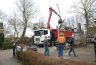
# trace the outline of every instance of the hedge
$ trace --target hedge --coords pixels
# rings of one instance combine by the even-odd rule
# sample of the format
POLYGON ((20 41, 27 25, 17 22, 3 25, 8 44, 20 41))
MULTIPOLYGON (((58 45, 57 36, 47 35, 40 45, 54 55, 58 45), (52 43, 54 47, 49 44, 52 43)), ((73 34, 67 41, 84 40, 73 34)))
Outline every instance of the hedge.
POLYGON ((62 61, 59 57, 59 59, 53 58, 50 56, 44 56, 44 55, 34 51, 30 50, 27 51, 19 53, 19 57, 20 55, 19 60, 22 61, 22 65, 95 65, 93 64, 89 64, 85 62, 77 62, 75 61, 62 59, 62 61))
POLYGON ((10 49, 12 48, 13 44, 12 42, 7 42, 5 41, 3 45, 3 50, 10 49))
POLYGON ((2 49, 3 48, 4 38, 4 33, 0 33, 0 48, 2 49))

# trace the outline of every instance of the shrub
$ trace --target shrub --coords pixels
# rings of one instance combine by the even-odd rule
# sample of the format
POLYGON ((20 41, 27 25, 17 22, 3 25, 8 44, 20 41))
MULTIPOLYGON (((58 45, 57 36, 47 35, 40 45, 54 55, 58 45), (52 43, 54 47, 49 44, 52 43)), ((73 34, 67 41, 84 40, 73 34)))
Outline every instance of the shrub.
POLYGON ((27 37, 23 37, 25 38, 21 38, 19 42, 21 44, 26 44, 26 46, 29 42, 29 38, 27 37))
POLYGON ((89 64, 81 62, 77 62, 69 60, 64 60, 66 59, 63 60, 62 58, 62 60, 50 57, 51 56, 47 57, 49 56, 45 56, 37 52, 30 50, 27 51, 19 53, 20 58, 19 56, 19 58, 22 62, 23 65, 92 65, 90 64, 89 64))
POLYGON ((52 60, 51 59, 51 58, 43 56, 43 55, 38 53, 31 50, 28 50, 28 51, 21 53, 20 54, 20 58, 18 58, 22 61, 23 65, 57 65, 55 64, 56 62, 52 60), (51 61, 50 62, 50 60, 51 60, 51 61))
POLYGON ((12 39, 14 38, 4 38, 3 49, 8 49, 12 48, 14 41, 12 39))
POLYGON ((3 49, 6 50, 4 49, 8 49, 12 48, 13 44, 12 42, 7 42, 5 41, 3 45, 3 49))
POLYGON ((2 48, 4 43, 4 33, 0 33, 0 48, 2 48))

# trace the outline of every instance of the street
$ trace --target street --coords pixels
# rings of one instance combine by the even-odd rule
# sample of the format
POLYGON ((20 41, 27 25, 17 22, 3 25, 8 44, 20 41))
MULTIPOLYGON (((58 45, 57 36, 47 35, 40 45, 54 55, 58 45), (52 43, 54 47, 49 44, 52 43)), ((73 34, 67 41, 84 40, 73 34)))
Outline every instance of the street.
MULTIPOLYGON (((95 60, 94 51, 93 45, 89 45, 86 47, 76 48, 75 50, 77 57, 74 57, 71 53, 71 56, 68 55, 69 50, 64 50, 64 59, 68 59, 82 62, 86 62, 95 64, 95 60)), ((53 57, 58 58, 57 51, 55 48, 50 47, 50 56, 53 57)), ((44 54, 44 48, 38 48, 38 52, 44 54)))
POLYGON ((7 49, 9 50, 0 50, 0 65, 20 65, 19 61, 15 58, 13 56, 12 51, 13 53, 12 49, 7 49))
MULTIPOLYGON (((76 48, 75 50, 77 57, 72 56, 74 55, 70 56, 68 55, 69 49, 68 50, 64 50, 64 57, 63 58, 65 59, 77 61, 82 62, 86 62, 92 64, 96 64, 95 61, 94 54, 94 50, 93 45, 89 45, 86 47, 76 48)), ((15 59, 12 55, 12 49, 8 49, 10 50, 0 50, 0 65, 20 65, 18 61, 18 60, 15 59)), ((50 47, 50 56, 56 58, 56 59, 60 59, 57 54, 57 52, 56 48, 50 47)), ((38 53, 44 54, 44 48, 42 47, 38 47, 38 51, 36 52, 40 52, 38 53)))

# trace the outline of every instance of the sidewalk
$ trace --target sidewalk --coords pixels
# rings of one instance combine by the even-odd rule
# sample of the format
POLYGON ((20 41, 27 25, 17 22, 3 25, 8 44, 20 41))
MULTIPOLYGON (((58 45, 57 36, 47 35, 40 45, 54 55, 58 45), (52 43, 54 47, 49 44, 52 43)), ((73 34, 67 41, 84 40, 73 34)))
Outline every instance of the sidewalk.
POLYGON ((0 50, 0 65, 20 65, 19 61, 14 58, 12 54, 12 49, 8 49, 10 50, 0 50))

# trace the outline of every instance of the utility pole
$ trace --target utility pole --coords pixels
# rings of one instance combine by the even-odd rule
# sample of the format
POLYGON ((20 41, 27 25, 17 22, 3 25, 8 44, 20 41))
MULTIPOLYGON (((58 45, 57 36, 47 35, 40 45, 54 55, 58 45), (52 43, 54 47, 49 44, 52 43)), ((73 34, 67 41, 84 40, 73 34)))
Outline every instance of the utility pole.
MULTIPOLYGON (((56 4, 59 11, 59 15, 61 16, 60 11, 58 4, 56 4)), ((59 20, 58 22, 58 38, 59 36, 59 20)), ((60 18, 61 20, 61 17, 60 18)))

